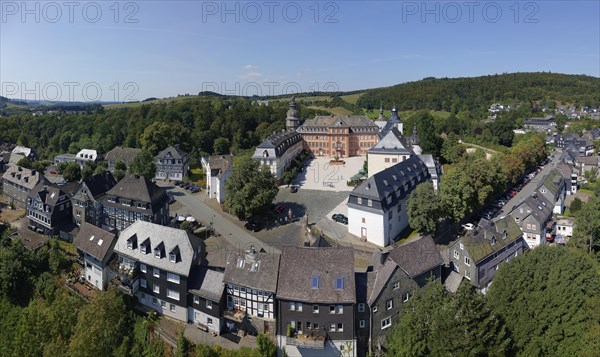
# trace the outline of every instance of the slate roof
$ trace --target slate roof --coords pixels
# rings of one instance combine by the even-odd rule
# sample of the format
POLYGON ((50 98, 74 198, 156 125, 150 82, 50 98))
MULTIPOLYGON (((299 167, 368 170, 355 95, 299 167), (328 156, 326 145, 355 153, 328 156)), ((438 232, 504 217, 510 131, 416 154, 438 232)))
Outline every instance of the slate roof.
POLYGON ((216 302, 220 301, 224 291, 224 284, 223 280, 224 274, 221 272, 215 271, 202 266, 197 265, 192 268, 188 282, 188 290, 193 294, 216 302))
POLYGON ((78 249, 88 254, 101 261, 105 262, 108 257, 113 253, 113 248, 117 240, 116 234, 102 229, 90 223, 84 222, 81 226, 79 233, 74 238, 73 243, 78 249))
POLYGON ((303 125, 298 128, 298 132, 311 132, 311 127, 321 127, 325 128, 334 127, 348 127, 352 128, 365 127, 370 127, 377 128, 377 125, 371 119, 366 116, 360 115, 356 115, 354 116, 317 116, 312 119, 306 120, 303 125))
POLYGON ((109 195, 137 201, 145 202, 153 204, 161 201, 167 199, 166 190, 158 186, 153 182, 142 176, 130 174, 122 178, 117 184, 105 193, 109 195))
POLYGON ((233 167, 233 155, 216 155, 214 156, 210 156, 207 161, 211 172, 211 177, 221 177, 228 169, 233 167))
POLYGON ((369 297, 369 304, 373 304, 379 296, 396 269, 400 267, 409 277, 414 278, 435 268, 442 265, 444 262, 431 237, 427 236, 395 248, 389 252, 388 258, 385 262, 375 273, 375 278, 373 282, 369 297))
POLYGON ((157 268, 184 276, 189 276, 192 267, 195 263, 199 255, 202 254, 203 245, 201 239, 183 230, 164 226, 144 221, 138 220, 121 232, 114 250, 135 260, 157 268), (176 262, 170 262, 169 253, 179 251, 176 262), (162 249, 162 258, 155 258, 154 249, 158 247, 162 249), (135 241, 133 250, 127 247, 127 239, 135 241), (143 244, 148 244, 148 249, 146 254, 141 252, 140 247, 143 244))
POLYGON ((133 160, 142 150, 138 148, 132 148, 117 146, 108 152, 105 157, 105 161, 115 161, 113 162, 121 161, 125 162, 128 167, 133 160))
POLYGON ((585 164, 587 166, 593 166, 597 167, 598 165, 598 157, 596 156, 581 156, 576 158, 576 162, 585 164))
POLYGON ((29 193, 29 197, 33 198, 34 197, 39 196, 42 203, 46 204, 53 207, 57 204, 61 196, 67 196, 66 193, 59 188, 55 186, 51 185, 46 185, 45 183, 39 182, 29 193))
POLYGON ((277 298, 312 303, 356 303, 356 295, 354 265, 354 250, 350 248, 327 248, 295 247, 287 246, 282 249, 279 276, 279 282, 277 286, 277 298), (312 288, 312 276, 318 276, 318 288, 312 288), (336 283, 338 278, 343 279, 343 289, 337 289, 336 283))
POLYGON ((159 152, 156 158, 161 158, 169 154, 175 159, 184 159, 187 155, 184 151, 180 149, 179 145, 173 145, 175 146, 170 146, 159 152))
POLYGON ((258 159, 263 158, 263 152, 266 150, 270 158, 280 157, 291 147, 302 140, 302 135, 294 130, 283 130, 280 132, 275 132, 272 134, 256 147, 253 158, 258 159))
POLYGON ((370 273, 364 272, 356 272, 355 275, 355 282, 356 292, 355 294, 357 302, 366 302, 368 297, 368 274, 370 273))
POLYGON ((476 264, 523 236, 523 234, 519 227, 511 217, 504 217, 494 223, 486 228, 478 227, 471 231, 461 238, 461 240, 470 257, 476 264), (503 238, 504 232, 506 232, 506 238, 503 238))
POLYGON ((555 197, 559 192, 561 185, 561 181, 564 181, 564 179, 560 172, 555 168, 553 168, 542 180, 538 188, 538 189, 543 186, 547 188, 555 197))
POLYGON ((45 177, 38 171, 25 168, 15 165, 9 165, 6 170, 2 177, 2 178, 14 183, 16 183, 31 190, 40 182, 45 182, 45 177))
POLYGON ((541 227, 552 215, 553 208, 553 204, 550 202, 541 194, 534 193, 533 195, 529 196, 522 202, 510 214, 514 217, 519 217, 521 222, 529 216, 531 215, 538 223, 541 227), (520 214, 520 209, 523 205, 524 212, 520 214), (526 209, 530 209, 532 211, 527 213, 526 209))
POLYGON ((80 187, 85 183, 90 194, 95 198, 96 198, 104 194, 116 185, 116 180, 111 172, 105 171, 105 172, 93 175, 82 181, 79 187, 80 187))
POLYGON ((370 149, 368 151, 369 154, 385 153, 398 154, 404 154, 408 155, 411 154, 411 147, 407 141, 402 135, 396 127, 394 127, 386 133, 385 133, 381 140, 370 149))
POLYGON ((389 194, 395 192, 400 188, 405 195, 403 187, 405 183, 409 183, 409 191, 411 179, 421 176, 421 180, 417 180, 416 184, 424 181, 429 177, 428 168, 419 157, 413 156, 376 174, 371 176, 351 192, 351 195, 363 198, 378 200, 384 200, 389 194))
POLYGON ((264 251, 255 251, 251 249, 242 254, 235 251, 228 252, 227 263, 224 273, 224 282, 227 283, 264 291, 275 292, 277 288, 277 281, 279 270, 280 255, 275 253, 268 253, 264 251), (243 267, 239 267, 240 261, 244 261, 243 267))

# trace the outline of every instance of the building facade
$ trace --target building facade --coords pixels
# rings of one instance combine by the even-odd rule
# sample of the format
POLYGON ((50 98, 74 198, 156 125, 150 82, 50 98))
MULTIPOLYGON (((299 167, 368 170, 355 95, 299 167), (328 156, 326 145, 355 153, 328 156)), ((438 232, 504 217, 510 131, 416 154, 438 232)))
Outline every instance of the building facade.
POLYGON ((220 203, 224 203, 226 194, 225 189, 225 183, 226 181, 233 171, 233 155, 218 155, 200 159, 206 173, 206 189, 209 198, 215 199, 220 203))
POLYGON ((546 243, 545 236, 547 223, 552 219, 552 214, 554 206, 543 195, 536 192, 528 197, 513 210, 509 214, 520 228, 523 234, 523 237, 529 249, 533 249, 539 245, 546 243))
POLYGON ((266 139, 259 145, 256 148, 252 158, 258 161, 261 165, 269 167, 270 171, 277 179, 281 179, 284 173, 290 166, 295 157, 302 151, 303 147, 302 136, 293 129, 279 131, 275 132, 266 139))
POLYGON ((167 227, 144 221, 138 221, 121 232, 114 250, 118 256, 119 268, 117 274, 118 285, 121 291, 136 297, 141 304, 156 311, 160 315, 165 315, 185 323, 188 323, 188 282, 192 267, 199 263, 204 250, 200 239, 183 230, 167 227))
POLYGON ((27 216, 29 219, 29 224, 31 228, 37 230, 46 235, 57 235, 60 229, 70 223, 72 218, 71 213, 71 202, 69 197, 66 193, 56 186, 52 186, 39 183, 30 192, 27 201, 27 216))
POLYGON ((93 175, 80 182, 71 197, 73 210, 73 221, 80 227, 85 221, 99 227, 104 223, 102 199, 109 190, 115 186, 116 181, 112 174, 108 171, 100 174, 93 175))
POLYGON ((378 143, 368 150, 368 169, 369 175, 374 175, 409 158, 414 155, 410 144, 401 134, 397 128, 391 128, 381 139, 378 143))
POLYGON ((3 193, 8 203, 20 207, 26 207, 27 203, 27 199, 31 191, 37 184, 46 182, 45 178, 38 170, 25 168, 15 165, 9 165, 2 177, 3 181, 3 193))
POLYGON ((101 198, 101 202, 103 210, 103 226, 109 229, 115 229, 122 231, 135 222, 139 220, 164 225, 169 224, 169 200, 165 189, 161 188, 149 180, 141 176, 135 175, 127 175, 122 179, 101 198))
POLYGON ((141 153, 142 150, 137 148, 132 148, 117 146, 111 150, 106 154, 105 159, 109 171, 114 172, 116 163, 120 161, 124 163, 128 169, 137 155, 141 153))
POLYGON ((176 145, 168 147, 162 151, 155 157, 156 167, 156 173, 155 178, 161 180, 165 180, 182 181, 185 176, 186 176, 189 169, 189 161, 188 154, 180 149, 179 145, 176 145))
POLYGON ((284 247, 282 251, 279 278, 277 289, 278 317, 277 338, 279 347, 284 350, 288 356, 302 356, 306 349, 316 350, 319 356, 356 356, 356 345, 354 309, 356 300, 355 294, 354 253, 353 248, 316 248, 284 247))
POLYGON ((84 263, 84 275, 87 282, 93 286, 100 290, 106 290, 108 283, 113 276, 108 266, 110 260, 113 255, 113 250, 117 240, 115 233, 106 231, 90 223, 84 222, 78 234, 74 238, 73 243, 77 248, 78 252, 84 263))
POLYGON ((537 191, 553 204, 553 213, 562 214, 565 208, 566 186, 565 179, 557 168, 553 168, 547 175, 543 177, 540 184, 537 189, 537 191))
POLYGON ((198 266, 194 266, 190 277, 188 286, 189 290, 188 311, 188 321, 209 332, 219 335, 224 326, 222 315, 225 305, 224 292, 223 273, 198 266))

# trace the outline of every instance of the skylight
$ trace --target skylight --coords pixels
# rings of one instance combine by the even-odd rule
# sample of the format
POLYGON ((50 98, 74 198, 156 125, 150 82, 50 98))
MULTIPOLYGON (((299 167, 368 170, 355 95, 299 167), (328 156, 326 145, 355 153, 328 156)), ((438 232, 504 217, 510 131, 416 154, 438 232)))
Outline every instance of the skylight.
POLYGON ((343 289, 344 287, 344 279, 342 277, 338 277, 336 280, 336 289, 343 289))
POLYGON ((91 241, 96 237, 93 235, 88 239, 91 241))
POLYGON ((311 286, 313 289, 317 289, 319 286, 319 279, 317 275, 313 275, 311 282, 311 286))
POLYGON ((103 240, 101 239, 100 239, 97 244, 99 245, 97 246, 101 246, 103 244, 103 240))

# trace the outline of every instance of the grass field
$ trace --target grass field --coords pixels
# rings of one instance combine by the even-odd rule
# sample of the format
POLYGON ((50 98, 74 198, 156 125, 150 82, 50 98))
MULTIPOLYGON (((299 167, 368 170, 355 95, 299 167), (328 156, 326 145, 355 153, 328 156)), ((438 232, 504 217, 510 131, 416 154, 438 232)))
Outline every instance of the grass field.
POLYGON ((167 103, 186 100, 200 98, 197 96, 181 96, 179 97, 172 97, 153 100, 144 102, 139 102, 123 103, 116 104, 104 105, 104 108, 108 109, 129 108, 133 107, 137 107, 148 104, 156 104, 167 103))
MULTIPOLYGON (((449 117, 451 113, 444 111, 436 111, 430 110, 429 112, 434 119, 445 119, 449 117)), ((365 110, 365 113, 369 118, 374 119, 378 118, 379 114, 379 110, 373 110, 369 111, 365 110)), ((409 117, 417 111, 399 111, 398 114, 400 118, 405 118, 409 117)), ((388 119, 391 115, 391 110, 384 110, 384 116, 388 119)))
POLYGON ((330 112, 335 115, 340 116, 347 116, 352 114, 353 113, 349 110, 342 107, 326 108, 327 107, 317 106, 310 106, 307 108, 317 109, 326 111, 330 112))
POLYGON ((343 100, 351 104, 356 104, 358 100, 364 93, 357 93, 355 94, 354 94, 342 96, 341 97, 343 100))

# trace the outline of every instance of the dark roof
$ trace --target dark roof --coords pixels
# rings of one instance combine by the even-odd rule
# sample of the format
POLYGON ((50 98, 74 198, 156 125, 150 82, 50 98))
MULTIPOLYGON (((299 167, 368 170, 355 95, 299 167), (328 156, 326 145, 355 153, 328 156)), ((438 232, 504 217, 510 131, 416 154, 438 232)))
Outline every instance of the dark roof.
POLYGON ((95 198, 104 194, 116 185, 116 181, 111 172, 105 171, 105 172, 93 175, 82 181, 82 184, 85 183, 91 195, 95 198))
POLYGON ((507 245, 522 237, 522 232, 519 227, 511 217, 504 217, 487 227, 478 227, 468 233, 460 239, 472 260, 477 263, 483 260, 498 251, 502 249, 507 245), (506 238, 503 237, 506 231, 506 238))
POLYGON ((133 160, 142 150, 138 148, 132 148, 117 146, 108 152, 105 157, 105 161, 115 161, 113 162, 122 161, 127 164, 133 161, 133 160))
POLYGON ((370 273, 364 272, 357 272, 356 274, 355 272, 356 297, 356 301, 359 302, 366 302, 368 297, 367 292, 368 294, 368 274, 370 273))
POLYGON ((400 189, 404 195, 404 186, 407 182, 411 191, 411 179, 420 176, 420 179, 416 179, 415 185, 425 181, 429 176, 429 172, 427 167, 423 161, 417 156, 412 156, 406 160, 377 173, 366 180, 352 191, 351 195, 369 199, 379 200, 383 200, 390 194, 400 189))
POLYGON ((354 303, 356 299, 354 265, 354 250, 350 248, 327 248, 295 247, 287 246, 282 249, 279 277, 279 282, 277 286, 277 298, 305 302, 324 303, 354 303), (318 288, 312 288, 312 277, 318 277, 318 288), (342 289, 337 288, 338 279, 341 279, 342 289))
POLYGON ((210 168, 211 172, 211 176, 215 177, 219 177, 223 175, 229 169, 233 167, 233 155, 216 155, 208 157, 207 162, 210 168))
POLYGON ((540 225, 544 224, 552 215, 553 209, 553 204, 546 199, 543 194, 535 193, 533 195, 529 196, 522 202, 517 206, 515 210, 511 211, 511 215, 514 219, 516 217, 520 218, 521 225, 524 219, 531 215, 540 225), (520 208, 524 208, 524 212, 520 213, 520 208), (527 212, 528 209, 531 212, 527 212))
POLYGON ((60 186, 62 191, 66 193, 71 198, 76 191, 80 184, 79 182, 68 182, 61 186, 60 186))
POLYGON ((389 257, 412 278, 416 277, 442 264, 443 260, 432 238, 427 236, 414 241, 413 241, 395 248, 389 252, 389 257))
POLYGON ((180 149, 179 145, 173 145, 175 146, 170 146, 158 153, 157 158, 161 158, 169 154, 175 159, 182 159, 188 155, 185 152, 180 149))
POLYGON ((102 229, 89 223, 85 222, 81 225, 80 231, 73 240, 73 244, 80 250, 88 254, 101 261, 104 261, 112 254, 114 245, 117 241, 116 234, 102 229))
POLYGON ((228 256, 224 274, 224 282, 227 283, 264 291, 275 292, 277 288, 277 281, 279 270, 280 255, 275 253, 268 253, 263 250, 257 252, 253 247, 242 254, 236 251, 231 251, 228 256))
POLYGON ((387 259, 385 263, 376 271, 371 274, 374 274, 370 276, 369 285, 369 290, 370 292, 368 301, 369 305, 373 304, 379 296, 386 285, 390 278, 398 267, 395 261, 391 259, 387 259))
POLYGON ((35 186, 30 192, 29 197, 39 196, 42 202, 50 206, 54 206, 58 203, 61 196, 67 196, 66 193, 59 188, 53 185, 47 185, 41 182, 35 186))
POLYGON ((188 290, 193 294, 216 302, 220 301, 224 290, 223 273, 197 265, 192 268, 188 282, 188 290))
POLYGON ((374 153, 381 153, 404 154, 409 155, 411 152, 411 147, 407 141, 402 135, 396 127, 393 128, 385 133, 381 140, 370 149, 368 151, 369 154, 374 153))
POLYGON ((305 122, 298 130, 300 132, 310 132, 312 127, 321 127, 325 128, 332 127, 348 127, 352 128, 361 127, 369 127, 378 128, 376 124, 371 119, 366 116, 360 115, 355 115, 353 116, 317 116, 313 119, 307 120, 305 122))
POLYGON ((166 190, 158 186, 153 182, 142 176, 130 174, 122 178, 115 186, 108 190, 106 194, 109 195, 132 200, 150 203, 153 204, 167 198, 166 190))
POLYGON ((544 186, 556 197, 561 187, 561 183, 564 182, 564 179, 560 172, 554 167, 542 180, 538 188, 544 186))

